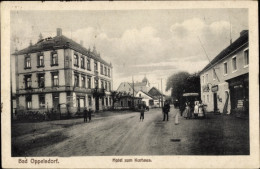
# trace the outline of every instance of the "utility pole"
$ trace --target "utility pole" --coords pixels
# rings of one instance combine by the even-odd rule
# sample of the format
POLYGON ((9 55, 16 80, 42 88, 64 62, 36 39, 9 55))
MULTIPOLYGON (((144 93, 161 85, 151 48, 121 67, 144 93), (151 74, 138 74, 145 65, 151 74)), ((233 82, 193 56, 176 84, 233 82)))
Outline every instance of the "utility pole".
POLYGON ((133 103, 132 105, 134 110, 135 105, 134 107, 134 79, 132 74, 132 78, 133 88, 133 102, 132 100, 133 103))
POLYGON ((161 98, 161 103, 163 109, 163 98, 162 85, 162 77, 161 79, 161 93, 162 91, 161 95, 162 93, 161 98))

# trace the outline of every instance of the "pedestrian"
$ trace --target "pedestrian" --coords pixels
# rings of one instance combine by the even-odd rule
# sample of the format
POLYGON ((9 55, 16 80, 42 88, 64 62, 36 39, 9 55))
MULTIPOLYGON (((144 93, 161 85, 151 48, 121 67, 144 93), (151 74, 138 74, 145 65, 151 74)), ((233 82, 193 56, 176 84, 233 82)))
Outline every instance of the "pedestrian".
POLYGON ((140 112, 140 121, 143 121, 144 119, 144 113, 145 109, 144 105, 141 105, 140 112))
POLYGON ((194 117, 197 118, 198 118, 199 108, 198 103, 199 102, 195 101, 194 112, 194 117))
POLYGON ((88 113, 89 123, 91 120, 92 112, 93 112, 91 108, 90 107, 88 113))
POLYGON ((204 110, 204 106, 201 100, 198 105, 199 108, 198 117, 204 117, 204 111, 203 108, 204 110))
POLYGON ((170 105, 167 100, 166 102, 165 100, 165 103, 163 109, 163 113, 164 117, 163 115, 163 121, 165 121, 167 119, 167 122, 169 118, 168 118, 169 117, 168 114, 170 110, 170 105), (166 116, 167 116, 167 117, 166 117, 166 116))
POLYGON ((179 123, 179 119, 178 121, 179 116, 179 112, 177 110, 175 117, 175 125, 178 125, 179 123))
POLYGON ((185 119, 190 119, 191 117, 190 104, 189 102, 186 102, 186 105, 184 115, 185 119))
POLYGON ((86 106, 83 113, 85 114, 83 114, 84 120, 84 122, 87 122, 87 116, 88 112, 86 106))

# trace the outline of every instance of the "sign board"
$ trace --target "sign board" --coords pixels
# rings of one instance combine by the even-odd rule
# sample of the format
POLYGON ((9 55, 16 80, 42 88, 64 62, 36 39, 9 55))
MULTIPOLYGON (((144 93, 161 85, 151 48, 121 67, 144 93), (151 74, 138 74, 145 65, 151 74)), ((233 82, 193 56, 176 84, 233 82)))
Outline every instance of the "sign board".
POLYGON ((218 85, 214 85, 216 86, 212 86, 211 89, 212 92, 217 92, 218 90, 218 85))

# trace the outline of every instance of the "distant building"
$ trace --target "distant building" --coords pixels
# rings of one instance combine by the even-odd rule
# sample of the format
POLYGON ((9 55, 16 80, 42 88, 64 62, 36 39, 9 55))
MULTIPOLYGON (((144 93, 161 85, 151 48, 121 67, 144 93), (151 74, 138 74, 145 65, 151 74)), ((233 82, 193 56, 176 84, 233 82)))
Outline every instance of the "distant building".
POLYGON ((154 100, 154 107, 162 107, 164 105, 165 99, 166 99, 164 94, 156 88, 154 87, 153 87, 149 90, 148 94, 152 96, 153 96, 154 100))
POLYGON ((110 92, 112 88, 112 65, 103 60, 97 52, 94 46, 93 50, 84 48, 81 43, 79 44, 63 35, 62 36, 62 31, 59 27, 57 30, 57 36, 44 39, 41 38, 37 43, 14 53, 15 59, 16 75, 16 88, 17 110, 30 110, 45 111, 51 109, 62 112, 62 114, 68 112, 74 114, 82 111, 84 107, 91 108, 98 111, 111 107, 112 101, 110 92))
POLYGON ((240 33, 240 37, 221 52, 200 72, 201 88, 201 99, 207 106, 207 111, 219 111, 222 113, 230 113, 239 111, 248 112, 249 98, 249 59, 248 36, 248 32, 249 31, 245 30, 240 33))
POLYGON ((154 106, 154 100, 156 100, 156 98, 155 98, 149 94, 143 91, 139 91, 138 93, 137 91, 136 97, 138 97, 142 98, 142 101, 145 102, 146 106, 150 107, 151 108, 155 107, 154 106))
POLYGON ((119 92, 125 92, 127 93, 136 95, 138 91, 142 91, 147 92, 150 90, 150 84, 147 78, 145 76, 143 80, 141 81, 143 82, 137 82, 133 84, 133 83, 126 82, 122 82, 119 86, 117 90, 119 92))

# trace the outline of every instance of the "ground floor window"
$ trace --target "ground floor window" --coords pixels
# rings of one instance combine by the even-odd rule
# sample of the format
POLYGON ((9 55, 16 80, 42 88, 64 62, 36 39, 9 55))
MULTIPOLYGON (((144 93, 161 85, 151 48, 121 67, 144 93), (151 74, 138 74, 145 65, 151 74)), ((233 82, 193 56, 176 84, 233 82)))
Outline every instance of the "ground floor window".
POLYGON ((106 98, 106 106, 108 106, 108 98, 106 98))
POLYGON ((26 107, 27 109, 31 109, 32 107, 32 96, 30 95, 28 96, 26 96, 26 107))
POLYGON ((102 98, 102 106, 104 106, 104 98, 102 98))
POLYGON ((88 96, 88 102, 89 106, 92 106, 92 100, 91 96, 88 96))
POLYGON ((39 107, 41 108, 45 108, 45 95, 43 94, 41 95, 39 95, 39 107))
POLYGON ((59 105, 59 93, 54 93, 53 96, 53 107, 54 109, 58 109, 59 105))

